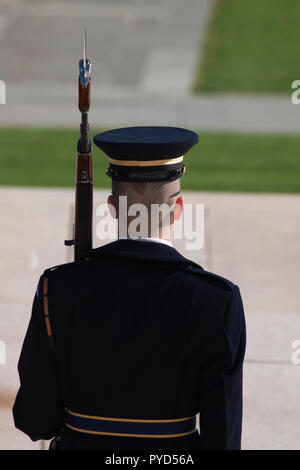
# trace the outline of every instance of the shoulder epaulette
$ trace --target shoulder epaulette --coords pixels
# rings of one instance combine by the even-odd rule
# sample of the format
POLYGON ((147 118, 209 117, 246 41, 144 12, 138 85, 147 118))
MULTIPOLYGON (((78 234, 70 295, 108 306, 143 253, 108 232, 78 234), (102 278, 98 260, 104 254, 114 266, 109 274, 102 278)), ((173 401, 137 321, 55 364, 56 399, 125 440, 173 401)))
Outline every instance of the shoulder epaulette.
POLYGON ((90 259, 91 258, 88 257, 78 260, 53 266, 44 270, 43 275, 46 276, 50 274, 52 272, 58 270, 62 270, 68 267, 82 265, 87 263, 90 259))
POLYGON ((192 263, 185 265, 186 270, 190 273, 198 275, 203 278, 205 278, 219 285, 230 289, 230 290, 234 290, 235 284, 231 281, 221 276, 211 272, 205 270, 200 266, 195 264, 195 263, 192 263))

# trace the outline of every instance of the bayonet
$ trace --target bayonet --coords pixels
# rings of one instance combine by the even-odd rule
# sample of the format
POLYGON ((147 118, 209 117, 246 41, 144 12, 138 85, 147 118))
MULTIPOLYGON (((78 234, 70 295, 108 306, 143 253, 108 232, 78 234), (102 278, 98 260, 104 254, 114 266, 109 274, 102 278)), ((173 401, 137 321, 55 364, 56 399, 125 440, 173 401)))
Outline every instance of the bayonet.
POLYGON ((80 76, 79 74, 80 83, 85 89, 88 85, 89 80, 91 76, 91 62, 86 57, 87 32, 85 28, 84 37, 83 57, 79 62, 79 70, 80 76))

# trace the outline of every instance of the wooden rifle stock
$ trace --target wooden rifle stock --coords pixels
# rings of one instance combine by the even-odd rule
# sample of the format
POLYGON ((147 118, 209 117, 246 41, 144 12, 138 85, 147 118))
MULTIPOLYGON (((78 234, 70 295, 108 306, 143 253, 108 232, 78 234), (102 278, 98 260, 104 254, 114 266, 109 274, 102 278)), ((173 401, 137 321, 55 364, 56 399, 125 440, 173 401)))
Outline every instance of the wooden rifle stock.
POLYGON ((80 78, 79 76, 78 83, 78 106, 79 110, 83 113, 87 113, 89 111, 91 99, 91 78, 89 78, 87 85, 84 87, 81 83, 80 78))

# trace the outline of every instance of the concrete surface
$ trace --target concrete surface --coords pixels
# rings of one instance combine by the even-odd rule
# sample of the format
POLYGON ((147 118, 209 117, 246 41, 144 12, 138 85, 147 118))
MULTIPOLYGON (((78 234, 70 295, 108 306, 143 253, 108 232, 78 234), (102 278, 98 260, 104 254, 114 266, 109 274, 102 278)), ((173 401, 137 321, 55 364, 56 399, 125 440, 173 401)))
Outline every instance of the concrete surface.
MULTIPOLYGON (((299 241, 300 219, 300 196, 290 195, 230 194, 226 193, 184 192, 186 203, 205 203, 205 244, 201 251, 185 251, 185 240, 177 240, 174 244, 181 253, 199 263, 206 269, 227 277, 240 286, 246 314, 248 343, 245 364, 243 449, 300 449, 298 428, 300 417, 298 402, 300 383, 300 366, 292 363, 292 342, 300 338, 300 298, 298 294, 298 287, 300 276, 300 250, 299 241)), ((74 191, 67 189, 51 189, 7 188, 1 187, 0 192, 0 209, 2 216, 2 224, 0 250, 0 339, 6 343, 7 365, 0 364, 0 449, 27 448, 39 448, 41 443, 32 444, 27 437, 14 430, 10 410, 18 387, 17 362, 29 319, 32 300, 40 274, 46 267, 62 263, 72 258, 72 248, 64 247, 63 240, 70 237, 74 191)), ((98 204, 106 201, 108 190, 96 190, 94 194, 95 212, 98 204)), ((95 238, 93 246, 100 246, 101 242, 95 238)), ((101 219, 95 215, 95 224, 101 219)))
MULTIPOLYGON (((292 103, 289 95, 280 97, 212 94, 208 95, 185 96, 154 93, 148 94, 119 89, 106 90, 93 84, 92 93, 92 104, 89 114, 90 123, 94 128, 139 125, 172 125, 197 129, 201 131, 222 132, 283 133, 290 134, 299 133, 300 111, 300 106, 292 103)), ((19 125, 25 127, 37 126, 42 127, 55 127, 72 128, 79 125, 80 117, 77 107, 76 79, 71 85, 55 88, 46 84, 39 87, 11 85, 7 85, 7 105, 2 105, 0 117, 0 126, 6 126, 19 125)))
POLYGON ((150 0, 88 0, 84 2, 76 0, 53 1, 47 0, 11 0, 0 8, 0 35, 2 29, 2 44, 0 54, 0 62, 9 65, 1 69, 2 79, 6 81, 9 87, 19 83, 25 90, 28 85, 39 87, 54 85, 58 87, 72 85, 77 78, 78 61, 82 56, 84 27, 88 28, 88 57, 92 60, 93 74, 96 85, 113 90, 116 88, 148 91, 172 91, 176 93, 183 93, 189 90, 193 82, 194 70, 197 64, 209 17, 215 0, 150 0))
POLYGON ((191 96, 195 70, 201 57, 205 35, 215 0, 113 0, 88 0, 84 2, 77 0, 54 1, 46 0, 1 0, 0 5, 0 61, 2 65, 0 79, 6 82, 7 96, 6 105, 2 105, 0 116, 0 126, 58 126, 71 127, 79 124, 79 114, 77 108, 77 89, 78 61, 81 57, 84 27, 88 28, 88 55, 92 62, 92 105, 90 113, 91 126, 97 127, 156 124, 186 126, 205 131, 246 132, 276 132, 295 133, 299 132, 300 107, 292 104, 288 88, 286 96, 257 96, 212 94, 191 96))

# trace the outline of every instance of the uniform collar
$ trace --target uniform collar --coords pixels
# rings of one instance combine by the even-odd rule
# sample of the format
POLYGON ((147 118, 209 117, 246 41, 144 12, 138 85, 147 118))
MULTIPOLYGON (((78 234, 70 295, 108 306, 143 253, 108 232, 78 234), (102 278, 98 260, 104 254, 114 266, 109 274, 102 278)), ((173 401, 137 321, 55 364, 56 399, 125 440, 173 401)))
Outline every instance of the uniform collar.
POLYGON ((132 240, 149 242, 153 242, 160 243, 164 244, 173 248, 173 247, 172 243, 167 240, 166 240, 159 238, 152 237, 146 238, 142 237, 131 239, 133 238, 127 237, 119 237, 118 240, 132 240))
POLYGON ((102 246, 91 251, 91 255, 115 256, 120 257, 140 259, 152 261, 174 262, 176 263, 187 264, 194 267, 203 269, 198 264, 182 256, 174 247, 164 243, 159 243, 150 239, 142 240, 144 239, 129 239, 119 239, 116 241, 102 246))

